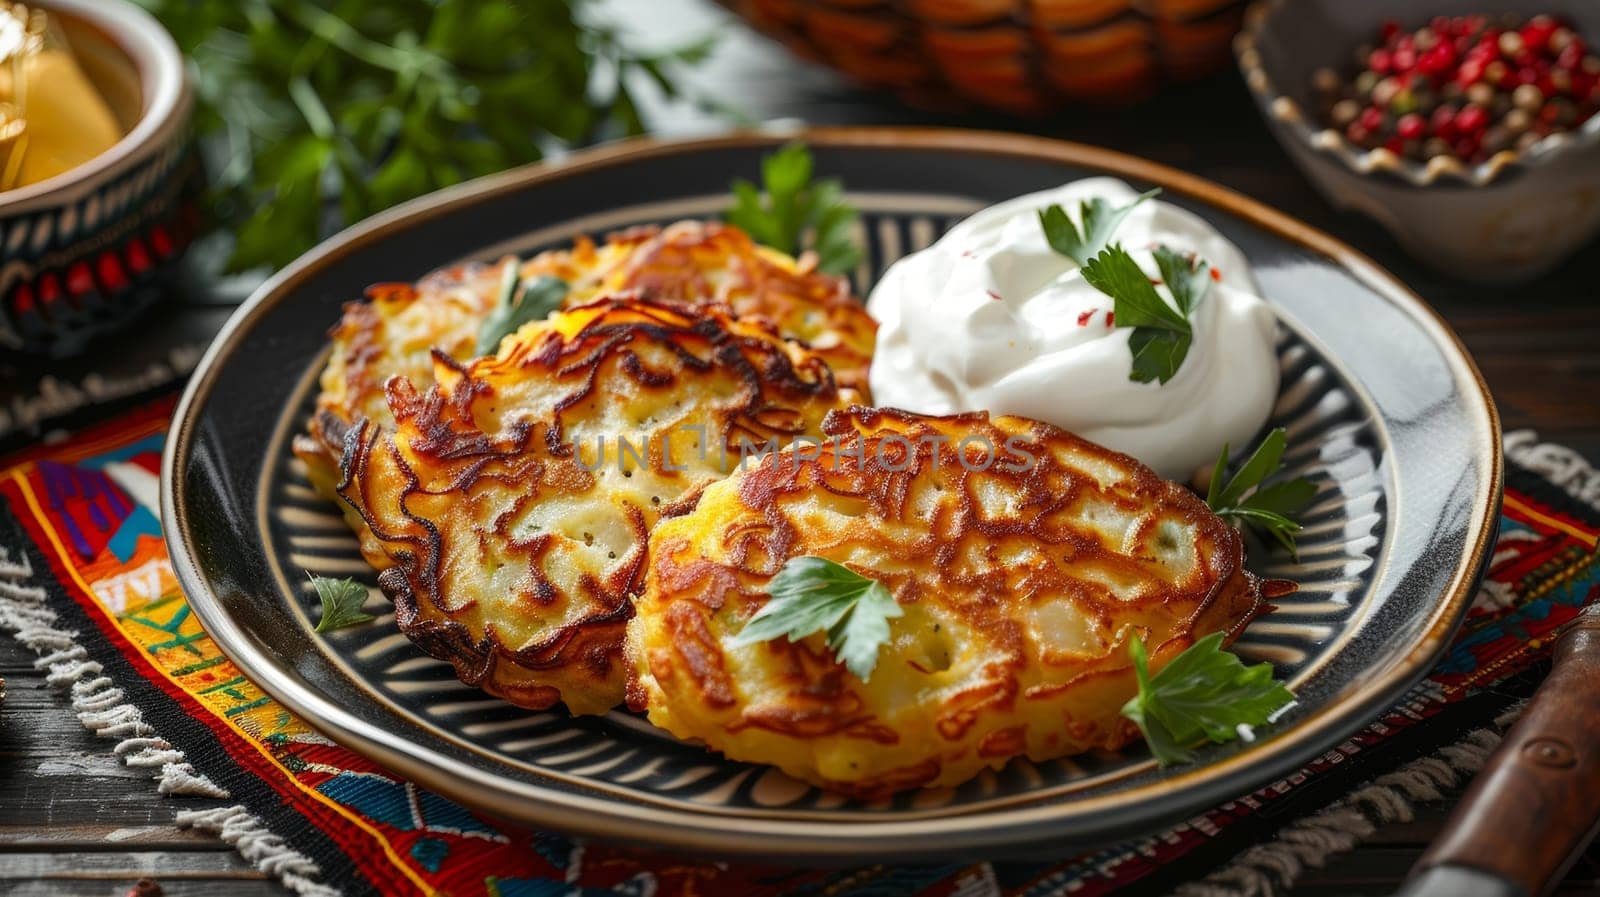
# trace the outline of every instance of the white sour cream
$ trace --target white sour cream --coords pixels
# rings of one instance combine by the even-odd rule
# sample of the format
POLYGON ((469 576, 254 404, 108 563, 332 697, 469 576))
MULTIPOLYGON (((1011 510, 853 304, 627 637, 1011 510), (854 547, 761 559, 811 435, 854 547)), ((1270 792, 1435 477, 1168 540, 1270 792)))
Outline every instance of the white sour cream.
POLYGON ((1040 419, 1143 461, 1166 478, 1185 479, 1214 462, 1224 442, 1238 450, 1256 435, 1271 411, 1278 387, 1274 314, 1263 300, 1243 254, 1199 217, 1157 199, 1143 201, 1118 226, 1111 241, 1122 244, 1152 279, 1160 276, 1152 252, 1157 243, 1196 253, 1216 272, 1200 306, 1192 312, 1193 343, 1177 372, 1166 384, 1131 381, 1130 328, 1116 328, 1109 317, 1114 301, 1084 280, 1076 263, 1049 248, 1036 212, 1057 203, 1078 223, 1080 202, 1098 196, 1119 207, 1132 202, 1138 194, 1122 181, 1096 177, 1013 199, 973 214, 933 245, 894 264, 872 292, 867 306, 880 325, 870 379, 876 403, 934 415, 978 410, 1040 419))

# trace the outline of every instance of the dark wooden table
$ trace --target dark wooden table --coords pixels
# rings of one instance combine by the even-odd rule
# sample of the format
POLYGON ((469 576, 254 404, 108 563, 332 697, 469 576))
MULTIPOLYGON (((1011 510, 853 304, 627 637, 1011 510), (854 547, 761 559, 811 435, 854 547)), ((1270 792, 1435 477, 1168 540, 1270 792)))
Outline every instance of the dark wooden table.
MULTIPOLYGON (((813 123, 944 125, 1030 131, 1122 150, 1198 174, 1266 202, 1344 239, 1389 268, 1444 314, 1474 354, 1498 402, 1507 430, 1525 427, 1600 459, 1600 289, 1600 247, 1591 246, 1548 277, 1518 287, 1482 287, 1460 282, 1410 261, 1384 232, 1366 219, 1336 213, 1312 191, 1262 125, 1239 79, 1230 72, 1201 85, 1171 90, 1145 106, 1123 111, 1076 110, 1041 122, 912 111, 887 98, 857 90, 735 26, 702 0, 608 0, 608 8, 648 42, 667 46, 718 29, 723 39, 709 64, 693 78, 697 99, 735 108, 752 121, 792 119, 813 123)), ((0 670, 11 692, 0 711, 0 895, 95 895, 122 893, 138 875, 158 875, 169 895, 250 895, 287 894, 217 840, 174 827, 175 812, 204 803, 158 797, 145 773, 126 769, 70 715, 63 696, 46 688, 25 649, 8 639, 0 639, 0 670)), ((1385 827, 1364 845, 1303 878, 1293 897, 1390 894, 1433 834, 1449 805, 1424 806, 1414 821, 1385 827)), ((140 330, 169 344, 200 343, 225 315, 213 293, 191 291, 185 298, 156 311, 140 330)), ((646 119, 659 132, 684 135, 726 126, 694 101, 666 102, 657 97, 645 107, 646 119)), ((76 365, 0 366, 0 406, 48 373, 73 383, 88 370, 76 365)), ((180 364, 142 338, 120 340, 97 359, 139 369, 152 362, 180 364)), ((1594 862, 1587 862, 1559 889, 1563 895, 1600 894, 1594 862)))

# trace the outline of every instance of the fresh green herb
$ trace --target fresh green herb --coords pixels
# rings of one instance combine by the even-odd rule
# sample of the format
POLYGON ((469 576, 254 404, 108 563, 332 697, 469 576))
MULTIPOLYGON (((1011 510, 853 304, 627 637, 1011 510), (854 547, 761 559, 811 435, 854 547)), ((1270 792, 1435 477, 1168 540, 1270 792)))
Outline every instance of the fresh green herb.
POLYGON ((762 190, 743 178, 730 182, 736 204, 725 214, 728 222, 746 231, 757 242, 794 256, 808 247, 818 255, 817 269, 832 273, 843 273, 854 269, 862 259, 861 251, 850 235, 859 213, 844 201, 842 184, 834 178, 812 181, 813 161, 810 152, 802 143, 791 143, 762 160, 762 190))
POLYGON ((477 347, 477 355, 490 355, 496 352, 502 339, 530 321, 542 320, 558 308, 568 292, 570 286, 560 278, 544 275, 525 281, 520 276, 520 260, 513 258, 504 270, 495 307, 481 325, 477 347))
POLYGON ((1147 383, 1155 379, 1164 384, 1174 376, 1184 360, 1191 345, 1193 333, 1189 315, 1205 293, 1205 264, 1193 262, 1164 246, 1157 248, 1157 261, 1165 276, 1169 265, 1178 279, 1176 287, 1168 284, 1180 309, 1175 309, 1161 297, 1142 269, 1120 245, 1112 245, 1082 265, 1083 278, 1094 287, 1114 299, 1113 318, 1116 326, 1134 328, 1129 340, 1133 361, 1130 380, 1147 383))
POLYGON ((1225 444, 1214 468, 1207 496, 1207 503, 1219 516, 1250 526, 1272 537, 1298 561, 1294 537, 1302 527, 1294 517, 1314 499, 1316 487, 1303 477, 1263 486, 1264 481, 1278 471, 1286 445, 1286 430, 1278 428, 1271 431, 1231 477, 1226 477, 1230 448, 1225 444))
POLYGON ((1193 253, 1182 253, 1164 244, 1159 244, 1153 253, 1163 280, 1185 319, 1198 307, 1210 283, 1208 264, 1193 253))
POLYGON ((682 70, 708 55, 710 41, 663 53, 639 53, 613 28, 597 23, 599 0, 540 0, 536 3, 453 0, 138 0, 169 29, 188 58, 198 101, 196 128, 202 136, 217 223, 237 235, 230 264, 234 270, 287 263, 333 230, 412 197, 473 177, 538 160, 549 151, 643 129, 633 91, 648 80, 670 95, 678 94, 682 70))
POLYGON ((1047 240, 1054 251, 1073 260, 1082 266, 1106 249, 1115 230, 1133 209, 1146 200, 1159 194, 1160 187, 1140 195, 1126 206, 1114 207, 1105 199, 1098 196, 1080 203, 1079 213, 1081 229, 1073 224, 1065 211, 1058 205, 1051 205, 1038 213, 1041 225, 1047 240))
POLYGON ((309 575, 320 600, 322 609, 321 617, 315 627, 316 632, 330 631, 373 620, 373 616, 364 612, 362 607, 368 596, 367 587, 348 578, 340 580, 314 575, 309 575))
POLYGON ((1141 729, 1157 762, 1162 766, 1192 760, 1191 748, 1205 741, 1223 743, 1240 738, 1239 726, 1253 727, 1267 724, 1276 712, 1294 701, 1293 695, 1275 678, 1268 662, 1247 667, 1234 655, 1222 649, 1223 633, 1216 632, 1198 641, 1163 667, 1154 677, 1149 674, 1147 652, 1142 640, 1136 637, 1129 646, 1139 686, 1139 694, 1124 705, 1121 712, 1141 729))
POLYGON ((889 619, 901 617, 902 609, 884 585, 830 560, 813 556, 792 557, 772 580, 768 590, 771 597, 734 640, 733 645, 746 645, 783 637, 795 642, 821 630, 826 632, 828 645, 835 657, 863 682, 868 681, 877 661, 880 646, 890 639, 889 619))

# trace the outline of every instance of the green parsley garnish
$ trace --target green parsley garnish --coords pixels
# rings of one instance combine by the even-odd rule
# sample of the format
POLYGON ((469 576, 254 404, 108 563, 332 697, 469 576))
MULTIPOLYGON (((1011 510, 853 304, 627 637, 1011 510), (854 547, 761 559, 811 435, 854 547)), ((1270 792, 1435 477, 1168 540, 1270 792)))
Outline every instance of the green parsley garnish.
POLYGON ((745 178, 730 182, 736 203, 725 215, 728 222, 746 231, 757 242, 794 256, 808 248, 817 253, 819 271, 842 274, 856 268, 862 256, 850 233, 859 213, 844 201, 842 184, 834 178, 812 181, 813 159, 805 145, 795 142, 762 159, 763 192, 745 178))
POLYGON ((1106 249, 1115 230, 1131 211, 1142 202, 1159 194, 1162 189, 1156 188, 1141 195, 1127 205, 1115 208, 1105 198, 1097 197, 1080 203, 1079 215, 1082 226, 1080 231, 1060 206, 1053 204, 1037 213, 1047 240, 1054 251, 1071 259, 1082 266, 1106 249))
POLYGON ((1278 428, 1270 432, 1251 455, 1229 479, 1225 477, 1230 448, 1224 445, 1213 472, 1207 495, 1207 503, 1219 516, 1254 528, 1272 537, 1289 552, 1293 559, 1298 560, 1294 537, 1302 527, 1294 517, 1314 499, 1316 486, 1302 477, 1264 486, 1260 485, 1279 469, 1286 444, 1286 430, 1278 428))
POLYGON ((1293 695, 1274 677, 1270 663, 1245 666, 1237 656, 1221 649, 1224 634, 1219 632, 1206 636, 1181 653, 1152 677, 1149 673, 1147 653, 1142 640, 1136 637, 1129 646, 1139 686, 1139 694, 1124 705, 1121 712, 1141 729, 1155 759, 1162 766, 1192 760, 1192 748, 1206 740, 1221 744, 1240 737, 1239 726, 1265 726, 1276 712, 1294 701, 1293 695))
POLYGON ((569 288, 566 282, 553 276, 543 275, 524 281, 520 276, 520 260, 514 258, 505 268, 495 307, 481 325, 477 348, 477 355, 490 355, 496 352, 502 339, 530 321, 542 320, 559 307, 569 288))
POLYGON ((853 674, 866 683, 876 665, 880 646, 890 639, 889 619, 901 617, 902 609, 884 585, 823 557, 803 556, 789 559, 767 588, 771 598, 747 623, 731 644, 738 646, 767 641, 781 636, 795 642, 819 631, 826 631, 828 648, 853 674))
POLYGON ((1156 379, 1163 385, 1173 377, 1184 360, 1191 345, 1193 332, 1189 316, 1204 296, 1208 282, 1206 264, 1164 246, 1156 247, 1155 256, 1178 308, 1164 301, 1141 268, 1121 246, 1112 244, 1082 266, 1082 273, 1087 282, 1114 300, 1113 319, 1116 326, 1134 328, 1129 340, 1134 362, 1129 379, 1146 383, 1156 379))
POLYGON ((361 609, 368 596, 367 587, 349 578, 338 580, 328 577, 309 575, 320 600, 322 609, 321 617, 315 627, 316 632, 324 632, 370 621, 376 618, 361 609))

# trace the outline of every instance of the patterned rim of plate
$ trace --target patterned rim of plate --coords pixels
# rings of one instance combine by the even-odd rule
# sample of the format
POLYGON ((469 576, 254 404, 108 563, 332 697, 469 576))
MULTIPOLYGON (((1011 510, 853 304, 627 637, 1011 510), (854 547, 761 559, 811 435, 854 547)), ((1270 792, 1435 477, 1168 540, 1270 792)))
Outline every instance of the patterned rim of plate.
MULTIPOLYGON (((1156 183, 1216 206, 1335 260, 1416 320, 1455 363, 1452 375, 1464 394, 1482 398, 1480 424, 1493 441, 1476 525, 1444 599, 1434 608, 1423 636, 1407 653, 1349 694, 1295 722, 1257 749, 1238 751, 1120 792, 1082 796, 1069 793, 1147 768, 1149 762, 1117 757, 1012 766, 938 799, 910 796, 863 810, 760 771, 659 739, 665 768, 620 784, 604 779, 612 751, 639 748, 623 740, 643 726, 621 714, 599 721, 499 712, 409 646, 370 647, 378 630, 331 634, 323 654, 391 712, 405 713, 405 694, 456 694, 480 714, 444 740, 469 751, 491 752, 528 787, 500 793, 507 783, 446 755, 399 743, 285 676, 236 631, 187 550, 191 535, 174 489, 162 495, 175 566, 203 622, 226 652, 266 690, 338 740, 438 790, 496 813, 584 833, 724 852, 838 857, 923 854, 948 848, 937 836, 956 835, 964 849, 992 848, 1012 839, 1039 841, 1032 824, 1061 834, 1079 820, 1161 794, 1183 796, 1168 802, 1190 808, 1234 795, 1293 767, 1371 714, 1421 674, 1464 611, 1492 521, 1500 479, 1497 420, 1475 369, 1431 311, 1368 262, 1329 238, 1205 182, 1132 159, 1054 141, 952 132, 827 129, 801 135, 819 146, 882 145, 883 141, 1049 158, 1156 183), (402 667, 386 681, 356 662, 365 648, 369 658, 402 667), (559 743, 559 753, 537 755, 529 766, 529 751, 559 743), (411 651, 392 663, 389 647, 411 651), (695 776, 695 759, 713 771, 695 776), (506 733, 497 746, 478 743, 506 733)), ((1310 600, 1342 587, 1353 593, 1385 567, 1382 546, 1394 484, 1384 483, 1382 425, 1354 378, 1292 318, 1284 317, 1279 350, 1285 372, 1277 421, 1323 433, 1318 443, 1297 445, 1293 460, 1342 494, 1321 503, 1297 578, 1307 582, 1308 563, 1319 573, 1281 615, 1253 626, 1246 648, 1301 681, 1345 644, 1339 630, 1367 612, 1361 604, 1310 600)), ((190 419, 229 346, 268 305, 341 251, 429 218, 429 212, 571 171, 709 147, 776 144, 777 137, 744 135, 684 143, 634 142, 584 153, 557 167, 510 173, 408 205, 337 237, 274 278, 238 313, 213 346, 179 408, 162 481, 172 483, 188 448, 190 419)), ((864 192, 871 255, 883 263, 900 254, 892 244, 923 244, 959 210, 936 196, 907 206, 864 192)), ((284 591, 282 557, 344 575, 355 572, 336 530, 314 535, 321 548, 290 553, 294 527, 263 519, 257 524, 284 591)), ((279 443, 269 447, 258 504, 262 515, 310 500, 279 443)), ((611 223, 571 219, 484 251, 545 245, 611 223)), ((650 206, 611 210, 616 225, 705 212, 695 202, 650 206)), ((302 420, 300 407, 289 407, 278 424, 279 437, 302 420)), ((1122 813, 1122 834, 1148 822, 1151 814, 1122 813)), ((1114 821, 1095 830, 1101 838, 1119 830, 1114 821)), ((303 627, 306 597, 292 603, 303 627)))

